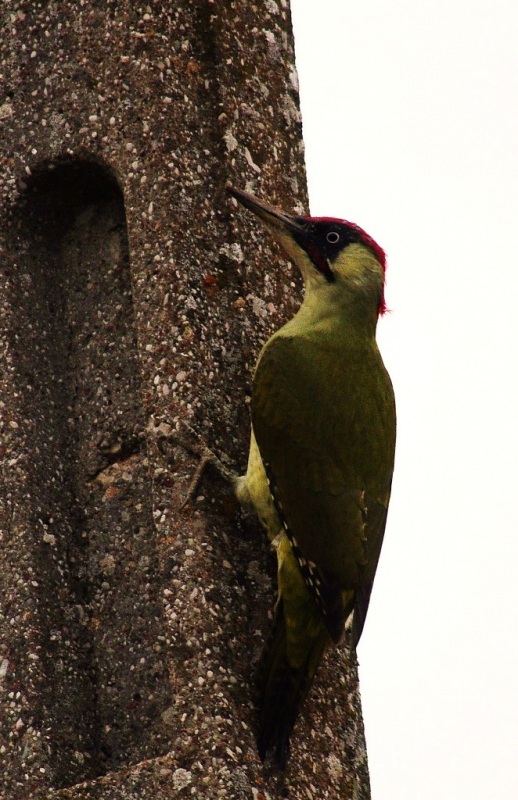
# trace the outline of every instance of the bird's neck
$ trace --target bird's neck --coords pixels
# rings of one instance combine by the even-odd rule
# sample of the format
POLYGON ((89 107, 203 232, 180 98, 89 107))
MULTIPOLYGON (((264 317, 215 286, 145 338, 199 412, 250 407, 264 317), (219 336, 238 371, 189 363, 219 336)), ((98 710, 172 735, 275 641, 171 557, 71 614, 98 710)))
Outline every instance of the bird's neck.
POLYGON ((308 335, 328 335, 334 338, 344 338, 368 341, 375 340, 378 312, 372 302, 372 298, 366 298, 356 292, 347 293, 342 291, 338 302, 333 292, 335 288, 332 284, 328 287, 319 287, 318 291, 308 285, 303 302, 298 312, 283 329, 289 335, 303 334, 308 335))

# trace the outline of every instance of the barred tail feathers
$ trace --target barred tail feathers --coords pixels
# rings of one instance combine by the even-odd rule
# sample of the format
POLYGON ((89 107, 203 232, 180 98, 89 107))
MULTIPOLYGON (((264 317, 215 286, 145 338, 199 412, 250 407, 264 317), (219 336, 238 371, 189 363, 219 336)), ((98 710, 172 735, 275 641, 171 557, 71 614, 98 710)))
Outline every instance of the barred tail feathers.
POLYGON ((285 767, 289 754, 289 740, 301 706, 310 689, 320 661, 331 639, 317 607, 305 584, 288 540, 284 535, 277 545, 279 567, 279 597, 271 633, 266 642, 258 665, 256 682, 259 725, 257 743, 260 756, 263 760, 270 754, 281 769, 285 767))

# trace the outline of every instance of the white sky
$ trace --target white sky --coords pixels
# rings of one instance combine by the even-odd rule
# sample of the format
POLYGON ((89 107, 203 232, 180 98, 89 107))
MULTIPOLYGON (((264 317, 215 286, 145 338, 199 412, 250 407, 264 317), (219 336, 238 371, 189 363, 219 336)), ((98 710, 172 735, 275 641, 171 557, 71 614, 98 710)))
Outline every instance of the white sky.
POLYGON ((361 684, 374 800, 517 800, 518 788, 518 424, 518 5, 512 0, 391 1, 291 0, 296 46, 312 214, 344 217, 363 226, 388 251, 387 300, 392 312, 380 321, 378 339, 397 392, 399 423, 397 463, 385 543, 364 636, 359 647, 361 684))

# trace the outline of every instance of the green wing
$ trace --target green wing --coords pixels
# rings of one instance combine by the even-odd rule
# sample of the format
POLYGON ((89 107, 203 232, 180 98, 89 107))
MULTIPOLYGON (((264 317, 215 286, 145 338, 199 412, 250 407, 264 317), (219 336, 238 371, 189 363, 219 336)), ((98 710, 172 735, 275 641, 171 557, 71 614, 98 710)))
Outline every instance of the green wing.
POLYGON ((395 434, 395 416, 392 386, 374 341, 353 348, 331 339, 312 341, 310 337, 292 337, 277 335, 268 342, 260 357, 254 378, 252 397, 252 422, 257 442, 279 510, 305 578, 320 606, 332 637, 336 640, 342 635, 344 618, 355 608, 355 639, 361 633, 383 538, 393 465, 395 434))

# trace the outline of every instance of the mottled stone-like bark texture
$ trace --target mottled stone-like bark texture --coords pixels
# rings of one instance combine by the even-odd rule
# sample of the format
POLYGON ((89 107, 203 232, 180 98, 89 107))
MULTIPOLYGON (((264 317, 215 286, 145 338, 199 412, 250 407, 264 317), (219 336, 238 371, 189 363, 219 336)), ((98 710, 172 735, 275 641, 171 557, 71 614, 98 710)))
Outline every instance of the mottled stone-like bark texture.
POLYGON ((306 206, 303 151, 289 6, 286 0, 188 0, 135 3, 124 0, 57 2, 2 0, 0 11, 0 459, 0 625, 0 798, 256 798, 369 798, 369 787, 356 672, 343 649, 329 653, 295 731, 291 762, 284 776, 260 763, 255 750, 251 679, 274 605, 274 562, 260 527, 237 508, 227 485, 208 471, 194 503, 179 509, 197 459, 172 436, 186 421, 239 471, 245 467, 249 423, 247 401, 251 370, 262 342, 297 308, 301 287, 291 267, 255 223, 227 200, 223 186, 228 179, 290 209, 306 206))

